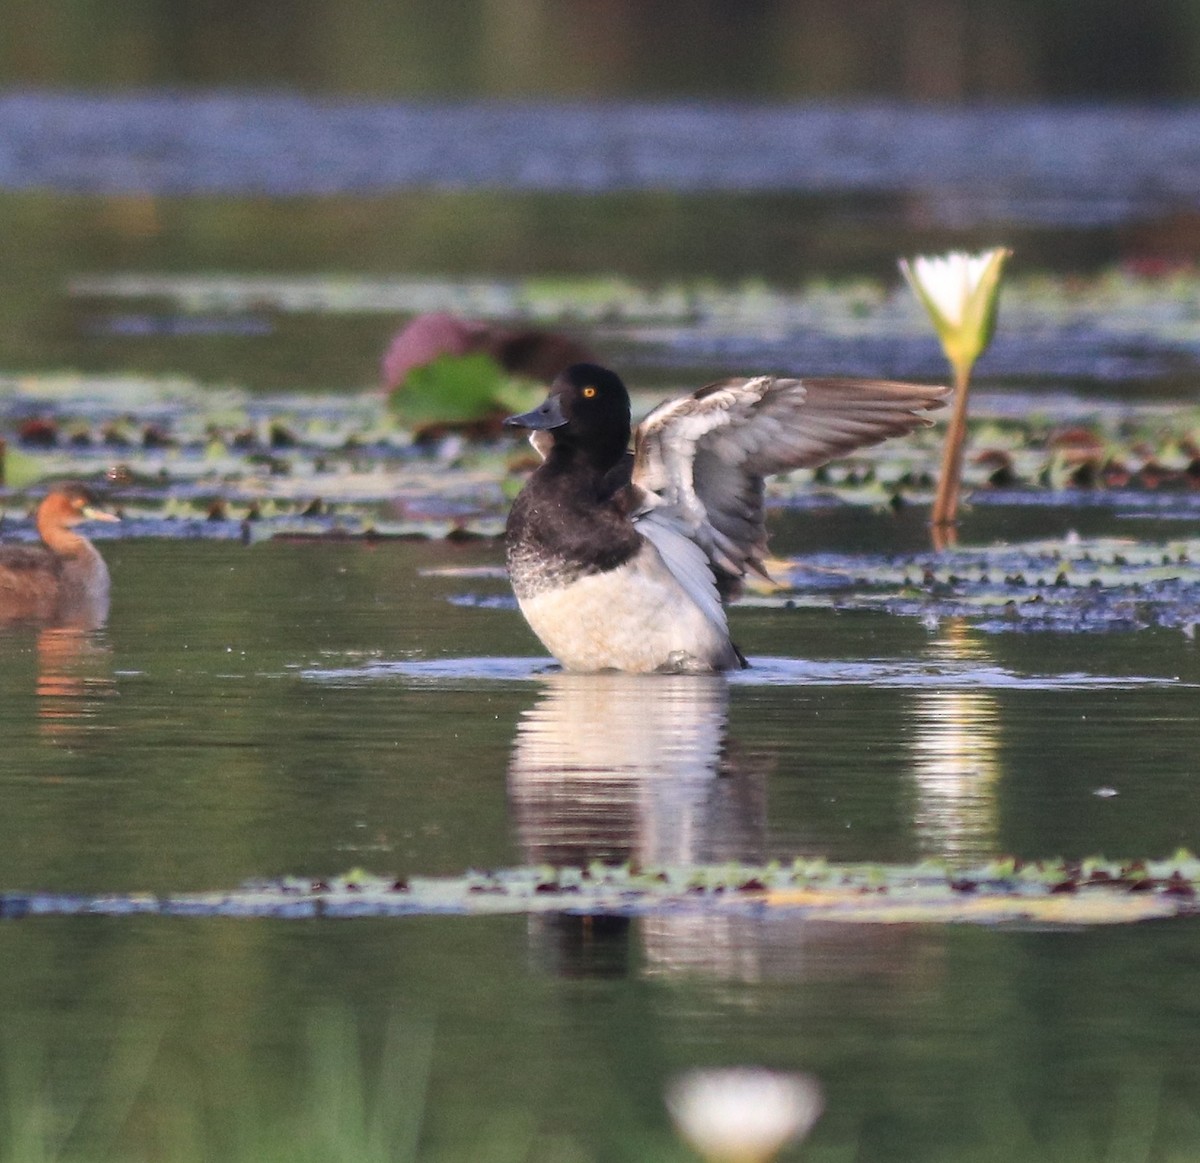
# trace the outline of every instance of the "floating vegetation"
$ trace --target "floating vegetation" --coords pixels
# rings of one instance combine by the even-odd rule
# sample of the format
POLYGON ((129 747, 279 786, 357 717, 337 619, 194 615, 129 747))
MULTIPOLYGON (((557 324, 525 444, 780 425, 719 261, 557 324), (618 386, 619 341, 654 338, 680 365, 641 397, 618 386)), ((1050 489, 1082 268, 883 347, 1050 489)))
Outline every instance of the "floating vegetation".
MULTIPOLYGON (((0 380, 0 438, 7 440, 7 485, 17 490, 65 476, 111 482, 142 500, 184 500, 193 494, 224 495, 230 504, 277 501, 283 513, 315 503, 355 505, 397 499, 423 513, 428 497, 498 518, 533 458, 522 440, 504 435, 472 440, 468 431, 428 437, 437 402, 439 368, 429 368, 430 384, 415 386, 408 419, 379 394, 260 396, 178 380, 71 376, 0 380)), ((1161 515, 1194 514, 1200 505, 1200 408, 1152 404, 1136 406, 1069 396, 979 391, 963 476, 973 504, 1039 505, 1048 502, 1145 508, 1161 515)), ((936 430, 882 445, 815 470, 801 470, 769 482, 770 504, 856 504, 882 508, 929 501, 941 442, 936 430)), ((448 399, 444 418, 450 422, 476 412, 484 396, 502 410, 519 405, 522 399, 485 376, 461 389, 470 399, 448 399)), ((640 415, 656 401, 645 393, 634 404, 640 415)))
POLYGON ((749 595, 742 602, 762 606, 827 606, 842 609, 874 609, 926 619, 961 618, 989 631, 1068 631, 1129 630, 1156 627, 1180 630, 1192 638, 1200 621, 1200 540, 1179 540, 1153 546, 1128 539, 1067 537, 1063 539, 887 557, 823 554, 772 563, 772 573, 779 584, 777 592, 749 595))
POLYGON ((426 440, 440 431, 457 431, 495 438, 500 434, 502 418, 531 407, 545 394, 541 387, 512 377, 487 353, 474 353, 463 355, 445 355, 408 371, 402 384, 389 397, 391 410, 415 434, 426 440))
MULTIPOLYGON (((756 368, 801 373, 937 377, 945 374, 921 307, 898 283, 875 280, 815 280, 795 288, 750 279, 731 285, 696 279, 646 285, 616 276, 512 279, 348 278, 318 276, 120 274, 75 277, 67 288, 74 299, 137 305, 152 313, 211 321, 224 313, 236 321, 252 313, 401 316, 450 311, 485 321, 515 325, 570 326, 596 348, 619 345, 637 365, 704 367, 742 373, 756 368)), ((1004 327, 980 365, 983 375, 1027 379, 1080 379, 1105 382, 1174 376, 1200 363, 1200 274, 1189 269, 1153 277, 1117 267, 1092 278, 1014 272, 1005 282, 1004 327)))
POLYGON ((131 894, 95 896, 0 892, 0 917, 13 919, 52 915, 275 917, 285 919, 553 913, 625 916, 688 912, 752 911, 759 915, 853 923, 1110 924, 1196 914, 1200 860, 1182 850, 1169 859, 1112 861, 1099 857, 1027 861, 1005 858, 981 867, 958 869, 936 860, 912 866, 829 863, 820 859, 798 859, 789 864, 693 866, 649 868, 595 864, 582 868, 524 867, 495 871, 473 871, 457 877, 394 879, 357 870, 332 878, 290 877, 249 883, 233 891, 166 896, 131 894))
MULTIPOLYGON (((8 491, 0 499, 5 538, 34 539, 30 514, 50 481, 77 478, 101 486, 124 521, 97 531, 98 538, 285 539, 296 541, 408 538, 464 540, 501 537, 508 505, 535 458, 519 438, 472 439, 460 432, 421 441, 380 395, 256 396, 229 388, 213 389, 181 379, 62 376, 0 380, 0 436, 7 444, 8 491)), ((1200 613, 1200 544, 1167 536, 1151 542, 1066 537, 1056 540, 893 555, 823 553, 772 563, 776 584, 743 600, 762 605, 872 609, 930 620, 960 616, 988 631, 1174 629, 1193 637, 1200 613)), ((1200 409, 983 390, 977 396, 964 475, 970 506, 1059 507, 1176 521, 1200 517, 1200 409)), ((930 503, 939 447, 937 429, 768 482, 767 504, 775 509, 856 506, 884 512, 930 503)), ((448 600, 469 604, 504 600, 458 593, 448 600)), ((645 396, 634 405, 640 413, 653 402, 645 396)))

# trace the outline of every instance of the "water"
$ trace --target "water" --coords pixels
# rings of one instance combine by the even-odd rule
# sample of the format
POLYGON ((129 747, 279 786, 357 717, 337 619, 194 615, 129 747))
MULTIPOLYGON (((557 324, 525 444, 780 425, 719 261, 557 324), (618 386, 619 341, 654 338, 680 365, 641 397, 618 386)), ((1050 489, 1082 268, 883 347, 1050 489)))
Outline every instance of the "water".
MULTIPOLYGON (((736 611, 735 631, 757 668, 730 680, 577 679, 550 673, 514 609, 457 606, 446 599, 481 583, 419 572, 497 560, 499 549, 438 543, 258 544, 132 541, 107 543, 116 596, 108 628, 94 636, 16 629, 4 633, 7 836, 0 850, 0 884, 66 890, 196 890, 232 886, 249 877, 290 873, 319 876, 358 865, 403 876, 532 862, 550 835, 524 834, 513 819, 523 771, 578 772, 583 786, 597 782, 594 771, 620 771, 613 815, 628 817, 642 770, 676 756, 657 778, 670 797, 694 780, 703 800, 717 772, 738 788, 743 818, 710 820, 711 836, 668 860, 722 860, 722 837, 747 861, 820 853, 844 860, 904 860, 940 852, 933 833, 970 860, 995 855, 1161 855, 1188 841, 1195 821, 1187 754, 1196 741, 1190 715, 1198 674, 1194 645, 1178 632, 1084 636, 984 634, 951 620, 931 631, 916 620, 816 609, 736 611), (1094 794, 1109 785, 1123 794, 1110 802, 1094 794), (953 835, 959 812, 971 837, 953 835)), ((642 822, 646 851, 630 835, 595 842, 647 862, 658 848, 642 822)), ((576 798, 565 775, 556 794, 564 806, 576 798)))
MULTIPOLYGON (((795 609, 762 600, 734 610, 733 629, 756 669, 728 679, 556 675, 509 601, 496 539, 444 540, 439 510, 409 525, 435 536, 421 540, 297 539, 386 517, 389 486, 429 507, 435 477, 451 495, 479 472, 391 452, 318 482, 343 507, 336 519, 267 515, 244 543, 238 516, 250 497, 279 489, 279 504, 307 504, 314 476, 222 478, 188 449, 129 453, 144 478, 128 489, 129 521, 97 530, 114 579, 111 619, 95 636, 15 627, 0 634, 0 884, 9 889, 91 893, 198 892, 289 873, 318 879, 358 867, 404 878, 545 861, 830 859, 905 862, 933 854, 970 864, 996 854, 1158 856, 1195 843, 1200 803, 1194 790, 1196 646, 1179 628, 1081 634, 982 630, 931 595, 926 616, 887 615, 810 584, 795 609), (209 523, 192 510, 215 491, 229 493, 235 519, 209 523)), ((1134 1159, 1138 1142, 1190 1144, 1194 1137, 1194 920, 1078 933, 798 923, 792 918, 663 916, 623 920, 538 917, 258 921, 223 918, 29 918, 0 924, 0 969, 8 986, 3 1065, 21 1111, 37 1100, 84 1112, 74 1141, 91 1146, 112 1118, 116 1145, 137 1157, 234 1156, 256 1134, 278 1144, 357 1076, 369 1090, 411 1066, 395 1102, 424 1110, 424 1158, 480 1158, 502 1150, 547 1159, 672 1157, 660 1096, 668 1077, 692 1065, 747 1061, 818 1073, 830 1103, 811 1150, 894 1159, 961 1158, 988 1148, 1021 1160, 1095 1149, 1134 1159)), ((775 512, 775 552, 801 555, 801 578, 867 568, 882 552, 937 563, 915 508, 892 515, 824 500, 775 512)), ((1176 537, 1179 521, 1107 507, 988 504, 970 512, 968 528, 981 546, 1006 531, 1044 554, 1047 537, 1137 535, 1144 554, 1176 537)), ((36 453, 49 463, 105 461, 101 448, 36 453)), ((187 409, 159 416, 185 432, 204 423, 187 409)), ((326 423, 351 423, 340 410, 318 403, 326 423)), ((290 422, 307 434, 310 413, 290 408, 290 422)), ((483 524, 502 501, 484 489, 483 524)))
MULTIPOLYGON (((540 932, 511 920, 289 926, 232 922, 94 922, 84 940, 77 922, 48 922, 10 936, 5 968, 13 1002, 36 1003, 58 1054, 78 1053, 80 1026, 111 1036, 119 1019, 165 1026, 154 1085, 165 1113, 142 1127, 141 1140, 151 1148, 190 1088, 204 1085, 212 1126, 226 1130, 262 1084, 239 1071, 247 1058, 295 1068, 297 1035, 316 1004, 359 1014, 369 1060, 385 1015, 398 1012, 410 1040, 432 1021, 435 1044, 425 1131, 432 1155, 470 1159, 503 1147, 506 1137, 537 1137, 536 1159, 674 1157, 658 1110, 660 1080, 693 1063, 748 1059, 816 1069, 826 1081, 830 1110, 811 1148, 818 1159, 850 1151, 880 1158, 1053 1157, 1109 1149, 1133 1158, 1136 1142, 1152 1141, 1165 1158, 1189 1142, 1195 1105, 1195 1063, 1179 1027, 1194 1019, 1195 951, 1183 933, 1139 930, 1068 935, 873 930, 708 932, 704 958, 691 965, 671 958, 685 932, 540 932), (1121 968, 1137 970, 1141 988, 1116 1007, 1110 988, 1121 968)), ((82 1075, 87 1058, 58 1064, 59 1075, 82 1075)), ((296 1105, 275 1095, 279 1112, 296 1105)))
POLYGON ((700 103, 585 105, 527 102, 438 105, 308 99, 295 95, 212 94, 75 95, 16 92, 0 100, 6 148, 0 155, 0 180, 7 188, 53 188, 107 195, 367 196, 404 189, 492 189, 589 194, 634 190, 824 193, 915 196, 931 218, 963 226, 1008 219, 1080 229, 1194 206, 1197 114, 1191 107, 935 107, 833 102, 788 106, 700 103))
MULTIPOLYGON (((104 894, 217 890, 267 876, 327 877, 358 867, 403 878, 560 860, 785 860, 802 853, 852 861, 1166 855, 1200 836, 1194 627, 1171 596, 1141 603, 1146 629, 979 623, 974 591, 884 607, 826 583, 830 574, 926 560, 921 515, 844 504, 849 491, 775 511, 775 552, 802 555, 793 607, 767 598, 734 611, 735 637, 758 666, 731 679, 564 676, 549 670, 497 577, 504 451, 412 453, 381 420, 378 402, 329 395, 372 387, 386 339, 410 310, 442 308, 570 326, 647 388, 755 367, 940 377, 937 347, 895 282, 895 255, 949 243, 1016 242, 1018 276, 975 402, 994 420, 1047 410, 1055 423, 1099 415, 1117 440, 1132 414, 1168 425, 1196 387, 1195 282, 1088 280, 1115 261, 1137 269, 1194 254, 1194 110, 656 107, 443 107, 176 90, 118 97, 10 92, 0 106, 22 148, 3 154, 2 412, 13 477, 130 470, 116 492, 128 515, 102 544, 115 587, 109 625, 92 635, 19 627, 0 632, 0 889, 104 894), (46 413, 64 426, 54 449, 17 447, 17 425, 46 413), (395 147, 403 130, 436 142, 420 152, 395 147), (431 539, 365 541, 365 527, 431 539), (132 443, 104 443, 103 425, 117 424, 132 443), (298 438, 271 448, 273 420, 298 438), (145 446, 150 421, 174 443, 145 446), (443 540, 456 522, 479 538, 443 540), (219 496, 230 519, 204 519, 219 496)), ((827 1090, 827 1112, 809 1149, 813 1159, 1167 1159, 1194 1156, 1200 1093, 1195 1057, 1200 970, 1194 920, 1075 931, 801 923, 782 917, 664 915, 631 919, 476 917, 293 921, 147 917, 36 918, 0 923, 1 1158, 35 1158, 17 1124, 49 1100, 49 1132, 80 1152, 150 1159, 303 1157, 345 1100, 343 1143, 370 1121, 345 1095, 361 1080, 366 1108, 388 1111, 397 1143, 420 1110, 423 1159, 681 1159, 660 1102, 664 1083, 682 1068, 740 1061, 815 1072, 827 1090)), ((963 531, 980 556, 995 541, 1135 538, 1159 554, 1189 531, 1194 493, 1026 489, 982 494, 963 531)))
MULTIPOLYGON (((1200 803, 1194 789, 1196 649, 1179 633, 1036 639, 866 614, 747 609, 733 615, 743 649, 776 659, 737 679, 580 678, 547 673, 515 610, 447 599, 503 589, 473 572, 500 559, 494 543, 309 544, 134 540, 106 542, 116 595, 108 629, 89 639, 14 629, 0 637, 0 727, 6 744, 0 790, 0 885, 66 891, 178 891, 230 887, 247 878, 350 870, 427 875, 548 860, 757 860, 823 853, 835 859, 903 861, 934 853, 970 861, 993 853, 1163 855, 1196 836, 1200 803), (959 681, 929 684, 929 672, 956 673, 959 681)), ((160 1134, 197 1085, 203 1132, 218 1142, 244 1114, 247 1093, 277 1118, 307 1092, 307 1028, 324 1015, 361 1049, 371 1078, 388 1014, 398 1020, 400 1045, 432 1037, 425 1144, 431 1156, 470 1157, 500 1133, 536 1138, 535 1157, 642 1158, 669 1149, 658 1093, 669 1074, 693 1064, 749 1060, 818 1072, 830 1097, 813 1153, 855 1149, 875 1158, 963 1157, 1002 1137, 1001 1157, 1055 1157, 1049 1143, 1118 1142, 1123 1134, 1187 1139, 1197 1098, 1191 1001, 1198 973, 1192 921, 1092 933, 999 932, 660 917, 593 925, 569 918, 287 922, 145 919, 45 919, 6 923, 0 953, 8 1001, 10 1062, 42 1045, 52 1092, 75 1095, 90 1070, 105 1078, 130 1040, 157 1063, 137 1107, 160 1134), (271 1084, 249 1061, 274 1063, 271 1084)))

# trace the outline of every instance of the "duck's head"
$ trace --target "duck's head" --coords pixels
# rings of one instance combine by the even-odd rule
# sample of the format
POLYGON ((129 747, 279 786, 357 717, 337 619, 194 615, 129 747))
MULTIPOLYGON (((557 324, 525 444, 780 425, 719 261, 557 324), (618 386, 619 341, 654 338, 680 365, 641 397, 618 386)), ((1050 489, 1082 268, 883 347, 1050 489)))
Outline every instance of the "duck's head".
POLYGON ((526 428, 536 432, 549 432, 554 444, 576 447, 603 461, 616 461, 624 454, 630 438, 630 399, 625 385, 614 372, 594 364, 578 363, 568 367, 552 381, 546 401, 528 413, 508 417, 504 422, 506 426, 526 428))
POLYGON ((69 528, 86 520, 117 521, 118 517, 98 507, 97 498, 82 484, 66 484, 55 487, 39 504, 36 515, 36 525, 43 536, 49 531, 69 528))

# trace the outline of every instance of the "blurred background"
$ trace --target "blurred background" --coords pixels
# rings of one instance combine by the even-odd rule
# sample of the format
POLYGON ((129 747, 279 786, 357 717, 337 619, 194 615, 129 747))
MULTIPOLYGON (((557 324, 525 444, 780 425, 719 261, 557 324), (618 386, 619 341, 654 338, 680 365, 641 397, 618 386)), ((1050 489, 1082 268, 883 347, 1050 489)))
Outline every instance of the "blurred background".
POLYGON ((298 0, 282 5, 265 0, 131 0, 118 6, 71 0, 49 6, 30 0, 5 0, 0 75, 8 87, 118 89, 155 87, 276 89, 382 98, 732 99, 762 101, 867 97, 917 101, 1122 99, 1181 100, 1200 94, 1200 11, 1192 0, 1148 0, 1137 5, 1111 0, 747 0, 451 0, 298 0))
MULTIPOLYGON (((649 380, 680 379, 722 367, 941 376, 933 344, 876 343, 856 355, 843 335, 858 312, 896 289, 896 255, 931 248, 1012 244, 1015 274, 1090 275, 1115 269, 1143 277, 1191 271, 1200 248, 1200 114, 1189 104, 1200 88, 1200 6, 1186 0, 1126 4, 1105 0, 654 0, 342 0, 64 3, 0 0, 0 371, 171 374, 254 389, 347 391, 377 385, 379 358, 399 323, 422 309, 567 322, 604 357, 649 380), (874 281, 832 324, 743 318, 736 335, 713 339, 628 318, 631 292, 761 285, 793 292, 827 279, 874 281), (522 293, 529 279, 576 281, 534 297, 522 293), (618 290, 577 283, 621 279, 618 290)), ((1059 343, 1026 358, 1005 350, 1003 336, 980 374, 1030 376, 1048 365, 1079 380, 1096 369, 1053 362, 1059 343)), ((1172 336, 1169 362, 1136 373, 1159 377, 1195 360, 1195 337, 1172 336)), ((1120 387, 1132 380, 1119 358, 1100 371, 1120 387)))

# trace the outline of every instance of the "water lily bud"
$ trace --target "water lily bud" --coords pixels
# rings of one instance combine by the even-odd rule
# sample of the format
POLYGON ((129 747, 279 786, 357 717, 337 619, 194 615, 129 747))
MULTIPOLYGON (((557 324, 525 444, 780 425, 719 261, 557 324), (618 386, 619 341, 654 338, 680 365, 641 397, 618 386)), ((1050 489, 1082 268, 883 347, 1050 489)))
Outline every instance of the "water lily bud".
POLYGON ((666 1104, 678 1131, 708 1163, 768 1163, 788 1143, 806 1135, 821 1113, 823 1102, 818 1081, 806 1075, 778 1073, 762 1068, 745 1067, 694 1071, 677 1078, 668 1089, 666 1104))
POLYGON ((910 260, 900 259, 900 269, 932 320, 945 353, 961 382, 967 378, 975 362, 989 344, 995 329, 999 287, 1003 265, 1012 252, 1007 248, 999 247, 973 254, 957 251, 940 256, 921 256, 910 260))
POLYGON ((956 251, 940 256, 923 256, 899 262, 900 269, 931 319, 954 372, 956 394, 943 450, 942 465, 930 520, 935 532, 935 548, 944 548, 939 543, 943 536, 937 532, 955 524, 957 520, 970 375, 975 363, 990 342, 995 330, 999 287, 1003 265, 1012 252, 1000 246, 974 255, 956 251))

